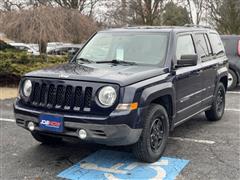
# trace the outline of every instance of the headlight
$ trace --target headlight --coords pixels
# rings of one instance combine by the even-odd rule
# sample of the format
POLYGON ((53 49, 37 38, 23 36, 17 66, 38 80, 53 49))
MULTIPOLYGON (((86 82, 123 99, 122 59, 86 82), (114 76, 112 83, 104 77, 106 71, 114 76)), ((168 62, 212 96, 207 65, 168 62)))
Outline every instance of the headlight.
POLYGON ((116 91, 113 87, 109 86, 105 86, 107 87, 103 87, 99 92, 98 95, 98 99, 100 103, 104 106, 105 106, 109 107, 113 105, 117 97, 117 95, 116 91))
POLYGON ((25 80, 23 84, 23 95, 27 97, 29 97, 31 95, 32 89, 32 84, 30 80, 25 80))

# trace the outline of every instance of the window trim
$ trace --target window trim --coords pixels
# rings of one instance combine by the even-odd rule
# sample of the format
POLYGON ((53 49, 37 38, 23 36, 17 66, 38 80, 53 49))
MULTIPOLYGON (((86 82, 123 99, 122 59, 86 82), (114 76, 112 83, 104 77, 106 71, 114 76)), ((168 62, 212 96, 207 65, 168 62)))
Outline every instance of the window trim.
POLYGON ((213 51, 212 47, 210 43, 209 37, 207 33, 204 33, 204 37, 207 44, 207 47, 211 49, 207 49, 209 50, 209 55, 212 56, 213 56, 213 51))

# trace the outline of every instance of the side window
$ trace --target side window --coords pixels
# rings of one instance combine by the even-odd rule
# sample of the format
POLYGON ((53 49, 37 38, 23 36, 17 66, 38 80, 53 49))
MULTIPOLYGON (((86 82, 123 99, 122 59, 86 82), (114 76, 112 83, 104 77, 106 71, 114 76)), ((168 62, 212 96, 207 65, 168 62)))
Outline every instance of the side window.
POLYGON ((195 50, 192 37, 191 35, 182 35, 184 36, 179 36, 177 39, 176 56, 177 60, 180 60, 182 55, 191 55, 196 53, 195 50))
POLYGON ((205 34, 195 34, 196 46, 198 53, 201 58, 205 58, 205 57, 209 56, 209 53, 206 41, 204 35, 205 34))
POLYGON ((218 34, 212 33, 209 34, 209 39, 213 50, 213 54, 217 55, 221 55, 225 53, 224 48, 224 47, 220 38, 218 34))

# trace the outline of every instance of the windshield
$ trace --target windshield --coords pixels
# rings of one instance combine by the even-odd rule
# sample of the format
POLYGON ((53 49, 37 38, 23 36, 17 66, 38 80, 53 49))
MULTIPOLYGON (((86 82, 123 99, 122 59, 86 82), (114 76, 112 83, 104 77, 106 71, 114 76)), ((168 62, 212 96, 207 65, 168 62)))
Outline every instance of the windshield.
POLYGON ((151 65, 162 64, 166 55, 166 52, 168 44, 168 33, 141 33, 131 32, 123 33, 109 32, 107 33, 99 33, 95 35, 81 51, 78 55, 76 59, 77 59, 77 63, 81 63, 82 59, 88 60, 88 62, 97 62, 95 63, 115 60, 120 61, 133 62, 139 64, 147 64, 151 65))

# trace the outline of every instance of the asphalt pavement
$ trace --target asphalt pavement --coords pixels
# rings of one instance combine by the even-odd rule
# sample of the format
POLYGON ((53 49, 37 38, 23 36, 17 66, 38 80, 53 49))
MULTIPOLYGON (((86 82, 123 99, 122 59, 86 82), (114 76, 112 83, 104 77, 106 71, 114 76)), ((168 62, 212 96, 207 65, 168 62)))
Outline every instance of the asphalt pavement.
MULTIPOLYGON (((236 180, 240 179, 240 88, 235 90, 227 93, 226 108, 223 118, 217 122, 211 122, 207 121, 203 113, 193 118, 184 124, 178 127, 171 133, 166 150, 163 156, 166 157, 190 160, 188 164, 175 179, 224 179, 236 180)), ((30 136, 29 132, 19 127, 13 122, 14 116, 12 110, 13 99, 0 101, 0 147, 1 151, 0 155, 0 179, 4 180, 27 179, 25 180, 62 179, 56 176, 64 170, 68 168, 97 151, 104 149, 106 150, 127 152, 130 150, 125 147, 119 147, 115 148, 92 144, 85 144, 75 140, 67 139, 62 144, 49 146, 43 145, 37 142, 30 136)))

